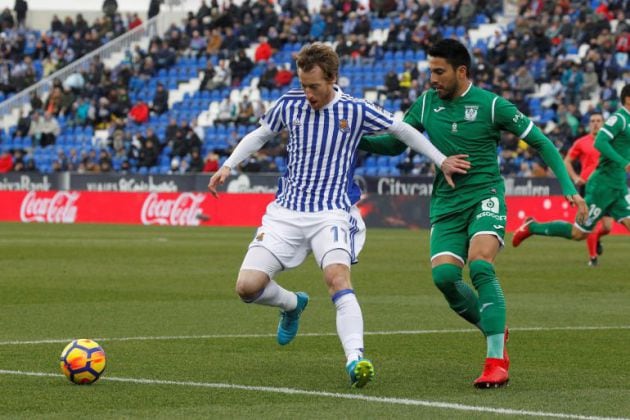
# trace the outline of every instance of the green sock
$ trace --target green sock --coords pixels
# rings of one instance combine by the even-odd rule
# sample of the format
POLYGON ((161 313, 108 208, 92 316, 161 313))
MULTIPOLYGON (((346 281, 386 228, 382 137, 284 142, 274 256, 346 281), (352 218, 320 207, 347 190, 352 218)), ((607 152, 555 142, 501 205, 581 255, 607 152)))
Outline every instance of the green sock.
POLYGON ((452 309, 464 319, 480 328, 480 317, 478 303, 478 299, 474 291, 462 281, 462 268, 452 264, 442 264, 432 269, 432 276, 435 284, 443 294, 452 309))
POLYGON ((496 334, 486 337, 487 341, 487 358, 494 358, 503 359, 504 343, 504 333, 496 334))
POLYGON ((555 222, 540 223, 534 222, 530 223, 529 228, 530 232, 535 235, 551 236, 556 237, 562 237, 568 239, 572 239, 572 224, 562 221, 553 221, 555 222))
MULTIPOLYGON (((471 261, 469 265, 472 282, 478 293, 479 299, 479 310, 481 319, 480 323, 482 329, 487 337, 504 333, 506 321, 506 311, 504 295, 496 275, 492 263, 482 260, 471 261)), ((500 348, 502 358, 503 345, 501 341, 500 348)), ((493 355, 495 350, 493 346, 493 355)))

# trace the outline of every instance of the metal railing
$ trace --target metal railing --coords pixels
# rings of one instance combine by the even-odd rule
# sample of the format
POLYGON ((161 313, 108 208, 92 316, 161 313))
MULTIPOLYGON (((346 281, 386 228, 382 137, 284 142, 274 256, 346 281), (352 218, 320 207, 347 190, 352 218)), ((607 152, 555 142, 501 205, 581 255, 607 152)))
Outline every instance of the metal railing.
POLYGON ((65 67, 55 72, 0 103, 0 119, 4 128, 10 125, 8 119, 16 119, 17 110, 21 109, 30 103, 31 94, 35 92, 43 101, 45 96, 51 89, 54 80, 58 79, 63 82, 68 76, 76 72, 89 69, 90 64, 95 57, 99 57, 103 61, 115 53, 125 51, 130 48, 136 43, 154 36, 164 34, 172 23, 176 22, 181 15, 165 12, 160 14, 145 22, 141 25, 121 35, 104 45, 89 53, 65 67))

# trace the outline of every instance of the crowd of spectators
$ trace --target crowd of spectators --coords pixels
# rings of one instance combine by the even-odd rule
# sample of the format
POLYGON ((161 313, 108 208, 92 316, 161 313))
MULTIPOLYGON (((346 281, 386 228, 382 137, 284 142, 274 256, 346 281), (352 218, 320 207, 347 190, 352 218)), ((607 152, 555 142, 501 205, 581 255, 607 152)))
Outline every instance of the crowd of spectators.
POLYGON ((111 7, 103 8, 105 13, 89 24, 81 13, 61 18, 57 15, 53 15, 49 29, 44 32, 27 28, 25 23, 28 6, 26 0, 16 0, 14 8, 15 16, 10 8, 6 7, 0 14, 0 91, 3 98, 21 90, 101 46, 118 36, 142 23, 137 13, 129 13, 124 16, 111 7))
MULTIPOLYGON (((582 134, 590 113, 596 109, 609 114, 618 104, 614 81, 630 79, 630 73, 619 64, 618 53, 629 54, 630 38, 626 15, 627 1, 602 1, 594 11, 584 2, 561 0, 550 2, 521 0, 519 17, 484 41, 473 43, 467 31, 482 21, 493 22, 501 10, 502 1, 433 1, 419 0, 374 2, 370 12, 357 1, 323 1, 319 12, 310 11, 306 0, 279 0, 277 8, 265 0, 219 6, 216 1, 202 1, 198 11, 189 13, 182 26, 173 25, 163 37, 153 37, 146 51, 136 46, 116 68, 107 68, 96 58, 88 70, 57 82, 45 101, 33 95, 31 115, 22 116, 12 136, 31 136, 33 147, 55 145, 61 117, 67 126, 85 126, 108 132, 98 148, 60 150, 51 170, 102 171, 146 171, 168 161, 170 174, 215 170, 222 158, 229 154, 242 135, 241 126, 251 127, 265 111, 265 102, 243 95, 235 103, 228 95, 222 99, 214 124, 226 124, 230 129, 226 147, 205 148, 205 132, 195 121, 171 116, 168 87, 158 82, 151 101, 133 104, 129 94, 133 80, 147 82, 182 57, 215 57, 202 68, 201 90, 238 89, 256 67, 262 67, 257 88, 276 91, 288 88, 296 75, 292 60, 275 60, 284 47, 319 40, 333 42, 344 65, 390 66, 383 79, 374 83, 379 100, 389 100, 404 112, 429 85, 428 72, 419 70, 416 62, 408 59, 400 70, 384 58, 391 52, 423 51, 442 36, 455 36, 468 45, 473 57, 472 75, 476 84, 497 93, 514 102, 526 114, 534 116, 562 153, 582 134), (389 21, 385 42, 367 41, 376 21, 389 21), (155 130, 147 121, 151 115, 166 115, 170 118, 165 130, 155 130), (580 109, 580 100, 592 100, 595 106, 583 113, 580 109), (244 50, 252 45, 257 45, 251 59, 244 50), (551 114, 536 115, 543 110, 550 110, 551 114)), ((32 60, 55 63, 52 69, 74 59, 138 23, 139 17, 131 15, 125 20, 114 11, 88 25, 82 18, 53 19, 50 32, 35 38, 33 52, 26 45, 30 33, 13 21, 0 43, 0 66, 9 66, 8 74, 0 70, 0 88, 17 86, 13 77, 15 67, 33 68, 32 60)), ((501 168, 504 175, 547 176, 547 169, 523 142, 506 133, 499 146, 501 168)), ((285 139, 281 137, 241 167, 247 171, 279 170, 277 157, 283 155, 285 139)), ((403 174, 430 174, 433 170, 426 160, 412 154, 401 158, 397 169, 403 174)), ((42 169, 34 165, 27 149, 13 151, 14 170, 42 169)))

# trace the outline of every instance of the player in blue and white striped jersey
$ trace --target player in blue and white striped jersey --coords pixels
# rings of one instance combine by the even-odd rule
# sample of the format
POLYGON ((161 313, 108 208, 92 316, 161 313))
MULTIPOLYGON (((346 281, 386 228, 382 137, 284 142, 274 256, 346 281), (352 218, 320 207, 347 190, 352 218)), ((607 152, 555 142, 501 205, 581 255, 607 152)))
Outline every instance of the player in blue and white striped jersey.
POLYGON ((363 135, 380 132, 392 133, 415 150, 429 157, 440 167, 452 185, 452 174, 465 172, 471 166, 464 155, 445 157, 424 136, 407 124, 393 118, 392 114, 367 101, 344 94, 335 83, 338 77, 339 61, 335 52, 327 45, 315 43, 303 48, 297 56, 298 75, 302 88, 287 91, 261 119, 261 126, 244 137, 219 171, 211 178, 208 188, 216 197, 216 187, 225 182, 232 169, 284 129, 289 131, 287 169, 280 179, 276 198, 269 206, 245 257, 237 280, 236 289, 242 300, 281 308, 282 314, 278 329, 278 342, 283 345, 289 343, 297 333, 300 315, 308 303, 308 294, 301 292, 295 293, 285 290, 273 280, 280 271, 298 266, 311 251, 324 274, 324 278, 337 312, 337 329, 347 360, 346 368, 352 387, 364 387, 375 374, 372 362, 363 358, 363 317, 350 280, 350 264, 355 262, 365 240, 365 226, 355 204, 353 177, 359 141, 363 135))

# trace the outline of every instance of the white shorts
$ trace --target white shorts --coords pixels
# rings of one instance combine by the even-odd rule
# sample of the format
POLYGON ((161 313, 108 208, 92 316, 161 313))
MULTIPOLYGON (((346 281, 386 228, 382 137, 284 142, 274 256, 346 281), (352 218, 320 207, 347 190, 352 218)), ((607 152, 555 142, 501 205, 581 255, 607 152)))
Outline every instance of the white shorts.
POLYGON ((263 247, 270 251, 282 265, 284 269, 295 268, 303 262, 310 252, 314 254, 317 264, 321 267, 324 256, 332 250, 345 250, 350 256, 351 263, 355 263, 365 241, 366 228, 357 206, 353 206, 349 212, 341 210, 331 210, 312 213, 300 212, 287 209, 273 201, 268 206, 262 220, 262 225, 257 230, 256 235, 249 247, 263 247))

